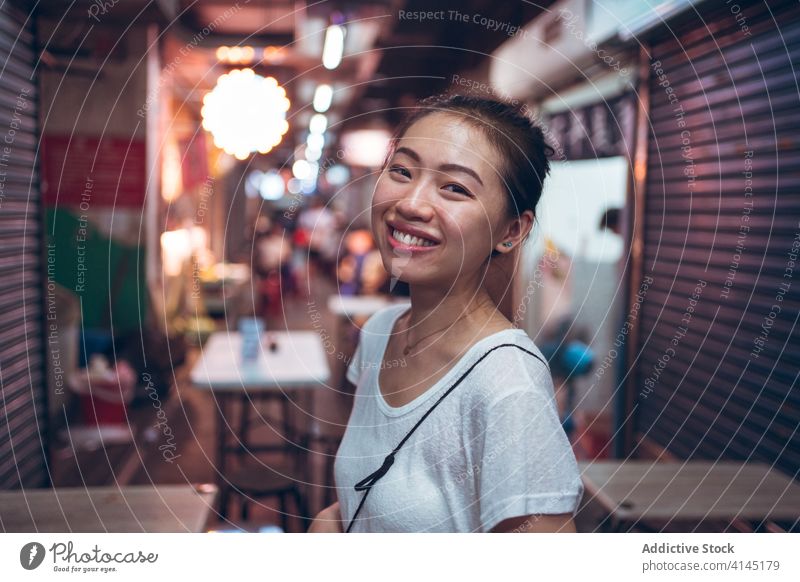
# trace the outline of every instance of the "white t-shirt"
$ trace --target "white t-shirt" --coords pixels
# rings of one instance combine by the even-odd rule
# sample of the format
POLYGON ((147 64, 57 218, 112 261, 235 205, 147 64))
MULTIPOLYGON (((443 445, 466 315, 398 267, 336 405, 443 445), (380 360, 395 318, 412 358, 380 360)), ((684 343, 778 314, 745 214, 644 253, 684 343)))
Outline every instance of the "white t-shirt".
MULTIPOLYGON (((373 487, 352 532, 486 532, 506 518, 536 514, 575 513, 584 492, 574 455, 558 418, 550 372, 543 362, 515 347, 500 347, 478 364, 452 393, 429 415, 399 451, 391 468, 373 487)), ((545 359, 523 329, 504 330, 476 342, 445 376, 419 397, 399 408, 389 406, 379 392, 378 379, 388 338, 396 320, 408 307, 403 304, 384 308, 372 316, 362 328, 358 346, 347 372, 347 379, 356 386, 354 405, 335 463, 335 480, 345 529, 365 492, 355 492, 354 485, 378 469, 384 460, 422 416, 473 363, 494 346, 513 342, 545 359)), ((387 362, 382 365, 413 365, 413 357, 406 362, 387 362)))

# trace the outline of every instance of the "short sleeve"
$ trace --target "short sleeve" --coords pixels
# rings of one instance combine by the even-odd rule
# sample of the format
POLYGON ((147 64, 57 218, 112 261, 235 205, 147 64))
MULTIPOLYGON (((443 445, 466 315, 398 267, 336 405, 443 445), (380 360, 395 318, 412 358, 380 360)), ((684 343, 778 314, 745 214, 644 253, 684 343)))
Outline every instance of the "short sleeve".
POLYGON ((475 461, 480 468, 478 483, 481 529, 487 532, 505 519, 521 516, 572 513, 576 511, 583 494, 583 488, 573 451, 560 422, 552 393, 552 381, 548 375, 547 387, 527 386, 504 396, 489 406, 485 414, 483 448, 480 459, 475 461))

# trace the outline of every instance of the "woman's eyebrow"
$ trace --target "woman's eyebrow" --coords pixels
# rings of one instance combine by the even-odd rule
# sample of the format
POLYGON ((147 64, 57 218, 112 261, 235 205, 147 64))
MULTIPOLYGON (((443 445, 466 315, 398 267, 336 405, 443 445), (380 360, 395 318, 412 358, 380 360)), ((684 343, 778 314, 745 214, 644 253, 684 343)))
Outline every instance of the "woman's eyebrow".
MULTIPOLYGON (((451 163, 439 165, 438 170, 444 172, 462 172, 472 177, 482 186, 484 186, 483 182, 477 173, 470 168, 459 164, 451 163)), ((395 155, 400 154, 404 154, 411 158, 417 163, 421 162, 421 158, 418 153, 410 148, 402 146, 395 149, 395 155)))
POLYGON ((482 186, 484 185, 481 179, 477 173, 468 167, 457 164, 449 163, 440 165, 438 169, 444 172, 460 172, 468 174, 472 177, 482 186))

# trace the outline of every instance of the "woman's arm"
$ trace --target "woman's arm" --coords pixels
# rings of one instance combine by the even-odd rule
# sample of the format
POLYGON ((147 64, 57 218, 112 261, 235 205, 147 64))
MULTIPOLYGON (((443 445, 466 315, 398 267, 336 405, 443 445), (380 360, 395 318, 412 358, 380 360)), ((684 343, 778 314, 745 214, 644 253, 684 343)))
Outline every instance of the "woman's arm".
POLYGON ((521 516, 507 519, 502 521, 491 530, 492 533, 575 533, 576 530, 572 515, 569 512, 564 514, 546 515, 535 515, 521 516))
POLYGON ((342 533, 343 531, 339 505, 338 501, 322 510, 313 520, 309 528, 308 533, 342 533))

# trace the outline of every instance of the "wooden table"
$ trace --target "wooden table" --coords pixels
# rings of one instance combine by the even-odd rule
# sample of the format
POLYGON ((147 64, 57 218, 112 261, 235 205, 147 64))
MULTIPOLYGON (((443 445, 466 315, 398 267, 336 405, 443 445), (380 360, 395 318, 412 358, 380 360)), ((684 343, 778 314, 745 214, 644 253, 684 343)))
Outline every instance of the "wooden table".
POLYGON ((252 446, 247 442, 248 416, 244 413, 237 429, 229 413, 231 404, 237 400, 241 401, 243 413, 252 400, 263 396, 280 397, 283 403, 282 436, 289 447, 296 443, 296 436, 290 419, 293 411, 292 398, 306 396, 306 417, 313 419, 313 390, 329 382, 330 372, 323 342, 319 334, 313 331, 282 331, 265 333, 257 361, 241 362, 241 338, 239 332, 219 332, 212 334, 202 349, 202 354, 190 373, 192 384, 198 389, 213 392, 217 405, 217 480, 220 491, 220 512, 223 517, 227 514, 228 485, 227 455, 280 449, 285 450, 286 446, 252 446), (274 352, 269 349, 269 339, 276 341, 277 348, 274 352), (229 434, 233 434, 233 442, 229 444, 229 434))
POLYGON ((189 532, 203 532, 217 493, 217 487, 210 484, 195 486, 179 485, 82 488, 32 489, 0 492, 0 529, 7 533, 56 533, 61 532, 84 533, 106 532, 115 533, 140 532, 154 533, 189 532))
POLYGON ((800 517, 800 484, 763 463, 689 461, 685 462, 658 462, 634 460, 580 462, 586 499, 595 499, 608 515, 604 527, 619 530, 623 525, 647 522, 657 524, 712 521, 731 523, 737 520, 754 522, 759 525, 766 521, 784 521, 793 522, 800 517))

